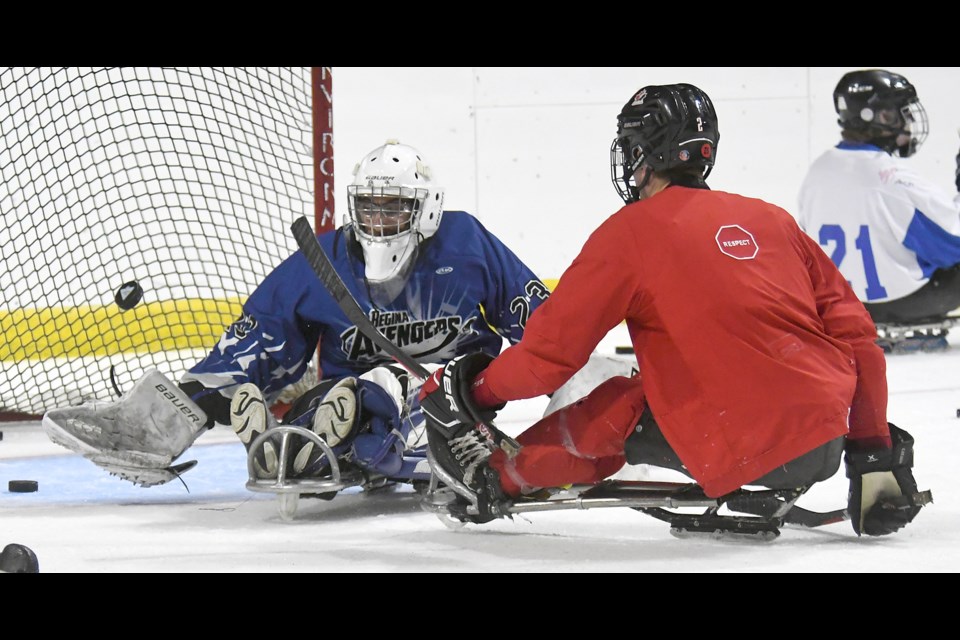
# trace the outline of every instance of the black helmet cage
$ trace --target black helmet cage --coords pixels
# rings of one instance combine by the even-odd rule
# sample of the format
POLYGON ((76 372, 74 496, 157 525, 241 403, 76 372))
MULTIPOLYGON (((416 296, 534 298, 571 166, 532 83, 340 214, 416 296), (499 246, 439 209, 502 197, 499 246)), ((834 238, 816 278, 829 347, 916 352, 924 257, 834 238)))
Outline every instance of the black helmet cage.
POLYGON ((868 138, 870 142, 891 154, 895 152, 901 157, 907 157, 914 154, 926 139, 929 129, 926 111, 918 99, 915 87, 903 76, 885 70, 875 69, 849 72, 842 77, 834 91, 834 107, 839 116, 838 123, 842 129, 859 133, 868 138), (895 138, 906 134, 910 139, 906 144, 898 145, 895 138))
POLYGON ((717 116, 711 100, 701 89, 687 83, 659 86, 648 86, 639 90, 623 108, 618 117, 618 133, 610 147, 611 179, 620 197, 628 204, 639 199, 639 189, 632 183, 632 176, 644 162, 656 172, 683 166, 698 166, 702 168, 704 180, 708 177, 714 165, 719 135, 717 116))

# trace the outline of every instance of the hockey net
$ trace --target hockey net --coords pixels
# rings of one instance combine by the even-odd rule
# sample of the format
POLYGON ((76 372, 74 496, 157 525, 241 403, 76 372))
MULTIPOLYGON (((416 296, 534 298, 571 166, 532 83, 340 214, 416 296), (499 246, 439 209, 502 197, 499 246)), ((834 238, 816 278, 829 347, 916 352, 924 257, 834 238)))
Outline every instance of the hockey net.
POLYGON ((116 397, 153 366, 175 380, 213 347, 226 326, 238 317, 244 300, 270 270, 297 248, 288 228, 298 215, 315 218, 311 67, 296 68, 0 68, 0 302, 0 414, 7 419, 39 415, 51 408, 116 397), (123 310, 116 301, 119 290, 134 282, 144 291, 138 304, 123 310))

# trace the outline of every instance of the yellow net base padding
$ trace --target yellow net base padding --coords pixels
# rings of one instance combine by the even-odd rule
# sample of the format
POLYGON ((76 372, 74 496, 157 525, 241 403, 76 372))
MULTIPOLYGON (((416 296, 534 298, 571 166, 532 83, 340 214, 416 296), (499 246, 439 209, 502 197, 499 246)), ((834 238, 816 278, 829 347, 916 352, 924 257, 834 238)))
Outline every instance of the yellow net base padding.
POLYGON ((3 339, 0 345, 0 361, 43 360, 51 358, 109 355, 124 353, 151 353, 192 348, 209 349, 231 323, 240 316, 243 299, 188 299, 164 301, 142 304, 125 311, 114 305, 0 311, 3 339))
MULTIPOLYGON (((142 304, 125 311, 114 305, 0 311, 0 324, 3 339, 0 345, 0 361, 45 360, 50 358, 113 355, 124 353, 151 353, 188 349, 210 349, 226 328, 240 316, 243 298, 193 299, 171 300, 142 304)), ((547 279, 543 281, 551 291, 556 287, 557 279, 547 279)))

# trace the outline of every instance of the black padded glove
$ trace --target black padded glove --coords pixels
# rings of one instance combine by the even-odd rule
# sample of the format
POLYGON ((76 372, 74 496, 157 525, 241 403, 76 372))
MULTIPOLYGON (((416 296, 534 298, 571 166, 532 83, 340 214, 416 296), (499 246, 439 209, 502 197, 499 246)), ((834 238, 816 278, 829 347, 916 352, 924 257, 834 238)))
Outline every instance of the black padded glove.
POLYGON ((959 193, 960 191, 960 153, 959 151, 956 157, 955 178, 955 184, 959 193))
POLYGON ((933 501, 930 491, 919 492, 912 473, 914 440, 910 434, 890 423, 892 448, 855 451, 849 446, 845 456, 846 474, 850 481, 850 489, 848 497, 848 511, 854 531, 859 535, 864 534, 878 536, 894 533, 912 521, 924 505, 933 501))
POLYGON ((481 409, 472 400, 470 388, 475 377, 485 369, 493 361, 492 357, 482 351, 455 358, 442 368, 438 370, 422 385, 419 395, 420 403, 429 425, 440 430, 448 439, 460 427, 466 425, 471 427, 479 423, 489 424, 503 406, 481 409))
POLYGON ((204 427, 213 428, 216 423, 230 426, 230 406, 231 400, 220 394, 218 390, 206 388, 203 384, 194 380, 178 384, 179 388, 193 400, 208 416, 208 420, 204 427))

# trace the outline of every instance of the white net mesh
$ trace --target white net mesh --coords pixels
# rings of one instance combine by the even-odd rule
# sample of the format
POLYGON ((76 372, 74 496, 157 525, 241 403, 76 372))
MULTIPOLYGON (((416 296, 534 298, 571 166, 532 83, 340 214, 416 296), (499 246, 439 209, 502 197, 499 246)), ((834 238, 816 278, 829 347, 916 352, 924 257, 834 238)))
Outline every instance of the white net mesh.
POLYGON ((271 268, 297 248, 288 227, 298 215, 313 216, 313 178, 310 67, 296 68, 0 68, 0 331, 0 412, 39 414, 52 407, 115 397, 115 386, 126 391, 145 370, 154 366, 175 380, 213 345, 220 334, 239 314, 241 304, 271 268), (141 302, 127 311, 114 302, 122 284, 136 281, 144 291, 141 302))

